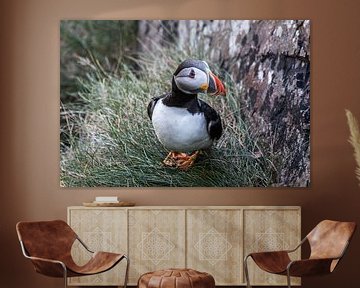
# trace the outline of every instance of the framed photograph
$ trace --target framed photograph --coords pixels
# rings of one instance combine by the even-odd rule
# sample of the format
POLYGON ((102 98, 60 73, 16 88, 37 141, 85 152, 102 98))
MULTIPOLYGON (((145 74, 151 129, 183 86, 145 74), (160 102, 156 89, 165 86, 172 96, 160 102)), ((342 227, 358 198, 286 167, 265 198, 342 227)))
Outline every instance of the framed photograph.
POLYGON ((66 187, 308 187, 310 183, 310 20, 65 20, 60 22, 60 165, 61 169, 60 186, 66 187))

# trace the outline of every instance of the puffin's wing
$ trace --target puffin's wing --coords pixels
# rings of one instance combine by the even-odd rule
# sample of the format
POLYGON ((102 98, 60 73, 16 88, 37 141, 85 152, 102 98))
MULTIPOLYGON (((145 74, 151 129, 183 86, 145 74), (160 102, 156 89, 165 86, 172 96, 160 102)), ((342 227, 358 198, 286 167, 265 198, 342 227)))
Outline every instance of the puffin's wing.
POLYGON ((159 99, 161 99, 167 96, 169 94, 167 93, 165 94, 164 94, 160 96, 151 98, 151 99, 147 107, 147 112, 150 119, 151 121, 152 117, 153 111, 159 99))
POLYGON ((205 102, 199 99, 201 112, 203 112, 207 123, 207 130, 209 134, 211 139, 216 139, 216 140, 220 138, 222 134, 222 126, 221 119, 218 113, 209 105, 205 102))

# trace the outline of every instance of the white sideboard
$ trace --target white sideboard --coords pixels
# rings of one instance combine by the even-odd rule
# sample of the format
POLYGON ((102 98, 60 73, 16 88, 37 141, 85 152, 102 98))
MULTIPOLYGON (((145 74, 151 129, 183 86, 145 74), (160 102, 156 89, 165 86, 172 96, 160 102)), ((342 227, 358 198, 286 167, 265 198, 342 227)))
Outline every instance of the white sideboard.
MULTIPOLYGON (((243 259, 245 255, 251 252, 294 248, 301 241, 301 208, 297 206, 161 206, 109 207, 92 208, 77 206, 68 208, 68 223, 88 246, 93 250, 109 251, 127 254, 130 258, 129 285, 136 285, 140 275, 146 272, 167 268, 189 268, 210 273, 214 276, 217 285, 227 285, 231 286, 246 285, 243 270, 243 259)), ((104 285, 122 285, 125 268, 125 263, 121 263, 117 267, 105 273, 92 276, 70 278, 69 285, 104 285)), ((252 261, 249 261, 250 280, 253 285, 286 285, 286 277, 266 273, 257 268, 252 261)), ((89 257, 85 250, 79 245, 74 245, 72 252, 74 259, 80 263, 84 263, 89 257)), ((295 285, 300 285, 300 280, 296 277, 291 281, 295 285)), ((298 250, 293 256, 299 258, 302 251, 298 250)))

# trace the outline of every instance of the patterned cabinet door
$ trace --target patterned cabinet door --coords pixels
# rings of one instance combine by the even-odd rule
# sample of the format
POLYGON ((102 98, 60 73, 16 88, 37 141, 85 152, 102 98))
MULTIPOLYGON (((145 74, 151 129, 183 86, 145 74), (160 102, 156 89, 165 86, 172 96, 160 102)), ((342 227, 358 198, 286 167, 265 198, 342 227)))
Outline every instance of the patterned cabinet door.
MULTIPOLYGON (((268 209, 244 210, 244 254, 247 255, 248 253, 255 252, 280 250, 293 249, 301 242, 300 220, 301 221, 300 209, 295 208, 293 209, 268 209)), ((248 259, 250 283, 253 285, 286 285, 286 276, 281 276, 267 273, 258 268, 252 259, 248 259)), ((292 259, 300 259, 301 255, 300 249, 291 256, 292 259)), ((292 284, 297 285, 301 284, 300 278, 292 278, 292 284)))
POLYGON ((136 285, 140 275, 146 272, 168 268, 185 268, 185 210, 173 209, 174 210, 160 209, 135 209, 129 211, 129 254, 131 261, 129 280, 130 284, 136 285))
POLYGON ((206 209, 202 210, 187 210, 187 267, 200 271, 207 272, 214 276, 216 285, 238 285, 242 283, 242 261, 243 257, 242 248, 243 244, 242 241, 242 210, 229 210, 217 209, 213 210, 206 209))
MULTIPOLYGON (((68 216, 68 220, 69 224, 89 248, 94 251, 102 251, 120 253, 127 253, 127 214, 126 209, 106 209, 102 208, 96 209, 77 209, 69 209, 68 216)), ((91 276, 69 278, 69 285, 80 285, 95 286, 114 285, 119 286, 123 284, 125 272, 126 261, 122 261, 116 266, 107 272, 91 276)), ((83 264, 87 262, 89 258, 89 253, 76 241, 71 252, 76 263, 83 264)))

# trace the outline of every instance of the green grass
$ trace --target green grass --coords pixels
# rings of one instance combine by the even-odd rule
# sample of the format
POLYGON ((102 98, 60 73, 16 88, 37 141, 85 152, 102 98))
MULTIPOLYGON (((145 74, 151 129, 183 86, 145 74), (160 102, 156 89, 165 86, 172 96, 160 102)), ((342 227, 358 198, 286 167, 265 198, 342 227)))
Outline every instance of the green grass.
POLYGON ((149 100, 170 90, 172 74, 180 62, 187 58, 197 58, 207 60, 201 52, 179 51, 175 47, 159 48, 155 52, 147 51, 132 60, 136 62, 137 71, 133 71, 130 65, 120 65, 118 76, 109 75, 105 77, 94 67, 92 73, 87 74, 86 78, 78 79, 82 90, 78 93, 82 104, 63 104, 61 108, 62 132, 66 135, 67 143, 61 143, 61 187, 91 187, 95 186, 112 187, 149 187, 153 186, 192 187, 198 186, 203 187, 215 186, 222 187, 255 186, 268 186, 274 184, 273 178, 276 173, 273 163, 272 155, 260 146, 256 137, 242 120, 239 101, 242 91, 238 89, 226 71, 222 71, 213 63, 209 62, 210 68, 224 80, 227 90, 227 96, 212 97, 201 94, 200 97, 216 109, 222 117, 224 130, 224 134, 211 150, 204 152, 193 167, 186 172, 175 168, 164 167, 162 161, 168 152, 157 139, 146 111, 149 100))

